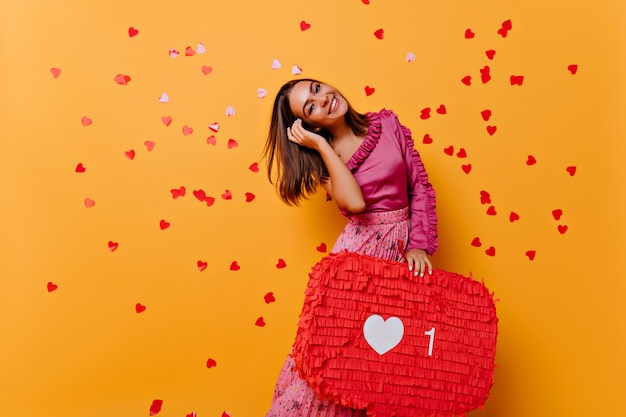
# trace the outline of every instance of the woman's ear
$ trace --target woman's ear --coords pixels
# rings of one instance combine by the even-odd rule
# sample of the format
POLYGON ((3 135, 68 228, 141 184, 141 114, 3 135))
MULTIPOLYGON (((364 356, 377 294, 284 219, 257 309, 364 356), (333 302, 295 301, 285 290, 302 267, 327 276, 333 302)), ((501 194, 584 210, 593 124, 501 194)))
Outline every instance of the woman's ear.
POLYGON ((312 130, 315 132, 318 132, 322 129, 319 127, 314 127, 312 130))

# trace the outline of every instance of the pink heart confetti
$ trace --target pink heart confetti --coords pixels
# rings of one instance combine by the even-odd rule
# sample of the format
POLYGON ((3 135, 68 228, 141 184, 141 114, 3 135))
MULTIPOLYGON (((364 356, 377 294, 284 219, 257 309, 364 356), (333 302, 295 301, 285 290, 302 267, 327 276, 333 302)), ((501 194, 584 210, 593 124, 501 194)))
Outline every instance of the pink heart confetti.
POLYGON ((121 85, 125 86, 129 83, 131 79, 130 76, 122 74, 117 74, 114 78, 113 80, 119 85, 121 85))
POLYGON ((233 149, 237 147, 238 147, 238 142, 234 139, 230 138, 228 141, 227 145, 228 149, 233 149))
POLYGON ((162 122, 166 127, 170 125, 172 121, 172 117, 170 116, 164 116, 160 118, 162 122))
POLYGON ((215 146, 217 143, 216 138, 213 134, 206 139, 206 142, 207 144, 215 146))
POLYGON ((211 66, 203 65, 202 64, 201 70, 204 75, 207 75, 211 73, 213 69, 211 66))
POLYGON ((87 116, 83 116, 81 120, 82 126, 86 127, 92 124, 92 119, 88 118, 87 116))
POLYGON ((95 205, 95 201, 89 198, 87 198, 84 200, 84 204, 86 208, 90 208, 94 206, 95 205))
POLYGON ((50 71, 53 77, 53 78, 57 79, 61 74, 62 70, 59 68, 51 68, 50 71))
POLYGON ((146 141, 145 140, 144 144, 148 152, 153 150, 155 146, 155 142, 150 140, 146 141))

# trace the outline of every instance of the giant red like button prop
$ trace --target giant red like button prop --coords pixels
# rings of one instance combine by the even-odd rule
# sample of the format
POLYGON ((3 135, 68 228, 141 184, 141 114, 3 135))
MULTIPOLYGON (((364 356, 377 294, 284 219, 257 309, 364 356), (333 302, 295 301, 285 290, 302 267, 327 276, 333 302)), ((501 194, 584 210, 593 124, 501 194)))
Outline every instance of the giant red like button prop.
POLYGON ((414 277, 405 264, 346 252, 328 255, 312 268, 293 352, 295 362, 300 374, 319 395, 352 408, 367 409, 367 415, 379 417, 450 417, 463 414, 484 405, 492 385, 498 321, 492 293, 482 283, 461 275, 436 269, 424 278, 414 277))

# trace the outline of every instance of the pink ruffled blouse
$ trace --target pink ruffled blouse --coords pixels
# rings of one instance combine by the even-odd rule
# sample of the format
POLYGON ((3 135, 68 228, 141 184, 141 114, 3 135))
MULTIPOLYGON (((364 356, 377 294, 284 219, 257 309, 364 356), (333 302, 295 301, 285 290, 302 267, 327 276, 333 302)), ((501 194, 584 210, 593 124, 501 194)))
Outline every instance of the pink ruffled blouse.
MULTIPOLYGON (((362 190, 366 204, 366 212, 377 212, 397 210, 408 206, 410 214, 410 228, 409 241, 406 249, 422 249, 432 256, 438 245, 436 205, 434 189, 428 181, 428 177, 418 152, 414 147, 414 143, 409 129, 400 123, 396 114, 389 110, 384 109, 377 113, 367 113, 370 125, 362 144, 346 164, 355 177, 362 190)), ((345 216, 349 216, 350 212, 342 211, 345 216)))

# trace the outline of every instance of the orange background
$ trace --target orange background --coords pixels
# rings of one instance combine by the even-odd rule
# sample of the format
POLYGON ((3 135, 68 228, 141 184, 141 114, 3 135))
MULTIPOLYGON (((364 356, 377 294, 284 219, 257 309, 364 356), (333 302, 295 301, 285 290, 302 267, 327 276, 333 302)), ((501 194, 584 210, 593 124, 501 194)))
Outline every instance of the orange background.
POLYGON ((345 221, 321 193, 297 209, 281 204, 263 173, 248 168, 260 159, 274 93, 298 65, 303 74, 338 86, 361 112, 391 107, 411 130, 438 195, 441 246, 433 261, 437 267, 481 278, 496 293, 500 327, 495 384, 485 408, 472 416, 615 416, 625 389, 625 295, 624 144, 625 7, 620 1, 584 2, 510 2, 320 1, 313 4, 283 1, 73 2, 72 0, 1 2, 0 197, 0 416, 147 416, 153 400, 162 399, 161 416, 262 416, 269 405, 276 377, 292 342, 309 269, 324 254, 316 249, 323 243, 330 247, 345 221), (211 207, 194 197, 194 189, 216 199, 211 207), (496 33, 506 19, 513 23, 505 38, 496 33), (118 73, 131 77, 126 86, 113 81, 118 73), (483 84, 480 70, 489 65, 491 79, 483 84), (510 75, 524 75, 522 86, 510 84, 510 75), (174 199, 170 189, 186 188, 185 196, 174 199), (481 191, 489 192, 491 203, 481 202, 481 191), (480 115, 487 108, 493 113, 487 122, 480 115), (420 118, 424 108, 431 108, 430 118, 420 118), (170 47, 181 53, 170 59, 170 47), (446 115, 434 111, 443 103, 446 115), (264 302, 270 291, 276 302, 264 302), (470 87, 460 80, 471 75, 470 87), (197 53, 185 57, 187 46, 197 53), (465 39, 468 27, 476 36, 465 39), (373 34, 383 28, 383 40, 373 34), (282 68, 271 69, 274 58, 282 68), (171 224, 161 231, 160 220, 171 224), (491 61, 486 50, 497 51, 491 61), (376 90, 367 97, 366 85, 376 90), (165 92, 170 102, 158 101, 165 92), (96 202, 87 209, 86 197, 96 202), (557 221, 552 211, 563 210, 557 221), (576 75, 567 68, 578 64, 576 75), (197 261, 208 263, 201 272, 197 261), (218 133, 208 128, 218 122, 218 133), (487 126, 498 128, 489 136, 487 126))

